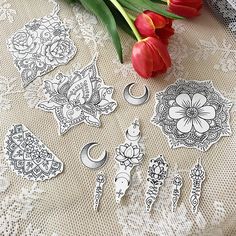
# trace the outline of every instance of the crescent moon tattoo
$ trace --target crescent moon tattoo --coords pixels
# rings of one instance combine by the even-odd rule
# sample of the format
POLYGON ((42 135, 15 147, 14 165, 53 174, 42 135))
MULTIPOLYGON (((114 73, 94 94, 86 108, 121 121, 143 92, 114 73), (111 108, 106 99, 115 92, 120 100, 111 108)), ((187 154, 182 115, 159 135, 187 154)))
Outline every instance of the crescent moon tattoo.
POLYGON ((104 151, 102 155, 101 155, 99 159, 94 159, 91 157, 89 152, 92 147, 98 145, 96 142, 92 142, 94 143, 89 143, 84 146, 81 151, 80 156, 81 161, 83 165, 91 169, 96 169, 100 168, 105 165, 106 161, 107 161, 108 155, 107 151, 104 151))
POLYGON ((131 90, 133 86, 136 83, 131 83, 127 85, 124 90, 123 95, 125 100, 129 103, 136 106, 139 105, 141 105, 145 103, 149 98, 149 90, 146 85, 145 87, 145 91, 143 95, 139 97, 136 97, 132 95, 131 90))

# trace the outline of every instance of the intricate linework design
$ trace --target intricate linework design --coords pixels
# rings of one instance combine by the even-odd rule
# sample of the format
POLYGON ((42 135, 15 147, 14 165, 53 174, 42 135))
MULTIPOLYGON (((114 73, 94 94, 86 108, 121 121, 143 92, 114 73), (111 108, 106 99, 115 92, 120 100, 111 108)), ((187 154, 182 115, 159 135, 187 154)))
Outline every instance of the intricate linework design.
POLYGON ((145 88, 145 92, 142 96, 138 97, 134 96, 131 92, 131 88, 133 87, 134 83, 131 83, 127 85, 124 90, 123 95, 125 100, 129 103, 136 106, 144 104, 149 98, 149 90, 146 85, 145 88))
POLYGON ((94 203, 93 207, 95 211, 97 211, 99 207, 101 198, 102 198, 103 190, 104 185, 106 181, 106 177, 105 176, 102 172, 100 173, 96 176, 96 184, 94 194, 94 203))
POLYGON ((95 159, 90 156, 90 149, 94 146, 98 144, 94 142, 93 143, 89 143, 84 146, 81 151, 80 156, 80 157, 82 164, 88 168, 93 169, 97 169, 102 167, 106 164, 108 156, 108 155, 107 151, 104 151, 101 155, 99 159, 95 159))
POLYGON ((174 148, 183 147, 192 148, 196 148, 202 151, 208 150, 212 144, 216 143, 223 136, 231 136, 231 131, 229 123, 230 116, 229 111, 231 109, 232 103, 221 95, 213 86, 212 81, 193 81, 179 80, 174 84, 168 86, 165 91, 156 94, 157 101, 153 118, 151 119, 152 123, 161 127, 163 132, 168 138, 171 147, 174 148))
POLYGON ((60 73, 54 79, 45 81, 45 95, 48 100, 38 104, 38 107, 45 111, 52 112, 59 125, 59 134, 64 134, 71 128, 81 123, 85 123, 89 125, 98 127, 101 125, 100 120, 100 116, 103 114, 109 114, 115 110, 117 103, 112 98, 113 88, 105 85, 102 79, 100 78, 96 64, 96 56, 92 62, 82 69, 74 71, 71 75, 67 76, 60 73))
POLYGON ((193 213, 197 213, 197 209, 198 207, 201 194, 201 190, 202 182, 204 181, 205 177, 205 172, 202 165, 201 166, 200 159, 197 164, 192 168, 190 173, 190 177, 192 181, 192 187, 190 196, 189 200, 192 207, 192 211, 193 213))
POLYGON ((125 194, 126 190, 129 188, 131 179, 131 172, 134 167, 140 164, 144 157, 144 151, 140 144, 141 133, 140 132, 140 126, 139 122, 136 118, 131 126, 126 130, 125 137, 125 143, 121 144, 117 149, 116 147, 116 153, 115 158, 119 165, 119 169, 116 175, 115 180, 116 200, 118 204, 121 200, 121 199, 125 194))
POLYGON ((28 23, 21 29, 14 33, 12 37, 7 42, 9 51, 11 52, 13 57, 14 63, 21 75, 23 86, 24 88, 28 85, 38 77, 43 75, 54 69, 58 66, 68 63, 74 56, 76 52, 76 48, 69 35, 69 29, 67 29, 60 19, 58 15, 59 10, 59 5, 55 1, 51 1, 55 4, 53 11, 49 16, 45 16, 41 18, 32 20, 28 23))
POLYGON ((19 124, 20 125, 13 125, 6 136, 4 149, 5 151, 5 157, 12 171, 18 175, 30 180, 35 181, 42 181, 53 178, 63 171, 63 164, 40 140, 23 125, 19 124))
POLYGON ((181 192, 181 188, 183 184, 183 182, 182 177, 178 174, 174 176, 173 182, 172 199, 171 198, 172 202, 172 212, 175 212, 177 207, 178 201, 180 197, 181 192))
POLYGON ((158 195, 160 187, 164 184, 165 179, 167 176, 168 164, 165 160, 163 156, 164 155, 161 155, 155 159, 151 159, 149 165, 147 181, 148 183, 148 187, 145 195, 146 195, 145 201, 146 211, 149 212, 151 211, 153 204, 155 201, 158 195))

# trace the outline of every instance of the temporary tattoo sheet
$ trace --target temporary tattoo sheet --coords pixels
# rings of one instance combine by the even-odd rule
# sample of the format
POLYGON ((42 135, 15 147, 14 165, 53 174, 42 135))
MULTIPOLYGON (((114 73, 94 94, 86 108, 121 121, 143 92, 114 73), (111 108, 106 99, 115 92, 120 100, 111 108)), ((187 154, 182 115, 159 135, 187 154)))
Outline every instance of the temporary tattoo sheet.
POLYGON ((10 51, 13 57, 14 63, 21 75, 23 86, 24 88, 30 83, 40 76, 44 75, 60 65, 66 64, 73 58, 76 53, 76 48, 69 35, 69 31, 59 18, 58 14, 59 10, 59 5, 55 1, 51 1, 55 6, 51 14, 38 19, 35 19, 26 24, 23 28, 18 30, 7 42, 9 51, 10 51))
POLYGON ((100 173, 96 176, 96 184, 94 192, 94 203, 93 207, 95 211, 99 211, 98 210, 100 204, 100 201, 102 197, 103 193, 103 188, 106 181, 106 177, 105 176, 102 172, 100 173))
POLYGON ((54 79, 46 81, 44 89, 47 100, 38 104, 38 107, 45 111, 52 112, 59 125, 59 134, 63 134, 73 127, 84 122, 89 125, 98 127, 101 125, 100 116, 104 114, 109 114, 115 110, 117 103, 112 98, 113 88, 105 85, 102 79, 100 78, 96 64, 96 56, 92 62, 82 69, 76 71, 72 74, 67 76, 60 73, 54 79))
POLYGON ((192 181, 192 186, 191 193, 189 199, 192 208, 192 212, 194 213, 197 213, 197 211, 200 200, 201 193, 202 183, 205 179, 205 172, 202 165, 201 166, 200 159, 192 169, 191 168, 190 177, 192 181))
POLYGON ((155 159, 151 159, 149 165, 147 180, 148 185, 146 193, 145 204, 147 213, 148 212, 150 212, 155 201, 158 195, 160 187, 164 184, 165 179, 167 176, 168 164, 165 160, 163 156, 164 155, 161 155, 155 159))
POLYGON ((229 121, 230 117, 229 111, 232 105, 230 101, 223 97, 213 86, 212 81, 192 81, 178 80, 176 83, 169 86, 163 92, 157 93, 156 99, 157 99, 154 115, 151 121, 155 125, 159 126, 167 137, 172 148, 184 147, 191 148, 196 148, 202 151, 206 151, 223 136, 230 136, 231 132, 229 121))
POLYGON ((125 143, 121 144, 116 150, 116 153, 115 158, 119 165, 119 168, 115 178, 116 203, 120 203, 121 199, 125 194, 126 190, 129 188, 131 180, 131 172, 134 167, 140 164, 144 157, 144 151, 142 145, 140 145, 141 134, 139 120, 135 119, 131 126, 126 130, 125 137, 125 143))
POLYGON ((23 177, 29 180, 36 181, 42 181, 53 178, 63 171, 63 164, 45 145, 31 132, 23 125, 19 124, 20 125, 13 125, 8 132, 8 134, 6 135, 4 151, 5 149, 5 157, 12 171, 18 175, 23 177))
POLYGON ((173 183, 172 198, 171 197, 172 205, 172 212, 175 212, 181 193, 181 188, 183 184, 183 182, 182 177, 178 174, 174 176, 173 183))

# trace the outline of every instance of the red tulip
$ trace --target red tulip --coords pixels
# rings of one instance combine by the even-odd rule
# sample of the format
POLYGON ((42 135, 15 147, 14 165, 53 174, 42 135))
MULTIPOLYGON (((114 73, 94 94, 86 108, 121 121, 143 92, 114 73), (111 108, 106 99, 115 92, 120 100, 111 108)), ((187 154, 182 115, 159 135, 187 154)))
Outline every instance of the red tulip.
POLYGON ((167 0, 168 6, 169 6, 168 9, 169 11, 178 15, 181 16, 189 18, 194 17, 199 15, 199 12, 202 6, 202 0, 167 0))
POLYGON ((155 37, 149 37, 137 42, 134 46, 132 52, 132 63, 134 68, 138 74, 144 78, 147 78, 154 77, 159 74, 166 72, 167 68, 171 66, 171 60, 166 45, 162 43, 162 42, 159 38, 155 37))
POLYGON ((146 37, 153 37, 157 36, 161 39, 163 43, 168 44, 168 38, 174 34, 174 30, 172 27, 172 20, 158 14, 154 12, 148 10, 138 15, 134 23, 139 32, 141 36, 146 37))

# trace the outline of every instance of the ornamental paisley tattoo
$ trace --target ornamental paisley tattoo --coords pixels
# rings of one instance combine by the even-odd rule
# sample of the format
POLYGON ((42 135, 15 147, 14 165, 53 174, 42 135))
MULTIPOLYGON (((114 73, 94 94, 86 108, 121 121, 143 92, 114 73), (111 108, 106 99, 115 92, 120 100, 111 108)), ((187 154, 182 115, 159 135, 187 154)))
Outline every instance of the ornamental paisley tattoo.
POLYGON ((42 181, 53 178, 63 171, 63 164, 45 145, 31 132, 23 125, 19 124, 20 125, 13 125, 6 136, 4 149, 5 151, 5 157, 12 171, 18 175, 23 177, 29 180, 36 181, 42 181))
POLYGON ((83 122, 89 125, 99 127, 101 124, 99 117, 103 114, 108 114, 114 111, 117 105, 117 104, 112 98, 113 88, 105 85, 103 81, 99 76, 96 64, 96 56, 91 63, 81 70, 74 71, 71 75, 67 76, 61 73, 51 80, 45 81, 45 96, 49 99, 38 104, 39 108, 45 111, 52 112, 59 125, 59 134, 64 134, 71 128, 83 122))
POLYGON ((68 63, 74 56, 76 52, 76 48, 69 36, 69 29, 67 29, 60 19, 58 15, 59 10, 59 6, 56 2, 52 1, 55 5, 53 12, 49 16, 45 16, 39 19, 35 19, 28 23, 21 29, 16 32, 7 42, 9 51, 10 51, 13 57, 14 63, 16 67, 20 73, 22 79, 23 87, 25 87, 28 85, 38 77, 44 75, 59 66, 68 63))
POLYGON ((213 86, 212 81, 191 81, 179 80, 174 84, 168 86, 165 91, 156 94, 157 101, 154 113, 155 113, 151 121, 155 125, 157 125, 162 128, 163 133, 168 137, 170 145, 173 148, 183 147, 192 148, 196 148, 202 151, 208 150, 212 144, 216 143, 223 136, 230 136, 231 132, 229 121, 230 116, 229 112, 232 105, 230 101, 222 96, 213 86))

